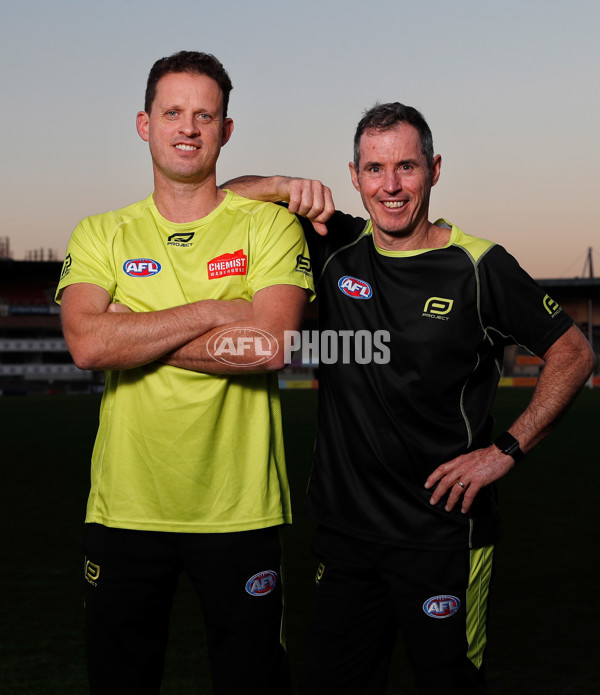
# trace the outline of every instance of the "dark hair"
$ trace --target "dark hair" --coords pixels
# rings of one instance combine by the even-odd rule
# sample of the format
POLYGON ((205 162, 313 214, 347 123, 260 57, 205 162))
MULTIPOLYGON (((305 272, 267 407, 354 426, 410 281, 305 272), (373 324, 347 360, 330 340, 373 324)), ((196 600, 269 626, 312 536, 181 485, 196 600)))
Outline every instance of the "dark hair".
POLYGON ((192 51, 181 51, 168 57, 164 57, 155 62, 150 71, 148 78, 145 96, 145 111, 149 114, 156 95, 158 81, 164 76, 171 73, 187 73, 205 75, 215 80, 221 89, 223 96, 223 118, 227 117, 227 112, 230 93, 233 87, 228 74, 223 66, 217 58, 211 54, 192 51))
POLYGON ((392 128, 401 123, 407 123, 416 128, 419 133, 421 142, 421 150, 426 159, 430 171, 432 170, 434 154, 432 133, 422 114, 417 109, 397 102, 382 104, 377 104, 365 112, 363 117, 358 124, 354 139, 354 164, 357 171, 359 166, 360 152, 360 139, 364 132, 368 130, 384 131, 392 128))

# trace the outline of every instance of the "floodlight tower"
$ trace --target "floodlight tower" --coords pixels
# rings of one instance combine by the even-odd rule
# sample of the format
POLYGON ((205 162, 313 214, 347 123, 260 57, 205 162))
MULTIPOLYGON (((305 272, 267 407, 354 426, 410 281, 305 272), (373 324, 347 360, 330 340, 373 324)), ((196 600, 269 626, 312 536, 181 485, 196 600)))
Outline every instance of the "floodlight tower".
MULTIPOLYGON (((590 288, 590 294, 588 298, 588 339, 593 348, 593 303, 590 288)), ((586 272, 589 273, 589 279, 593 281, 594 277, 593 262, 592 247, 589 247, 583 270, 583 277, 586 277, 586 272)), ((588 380, 588 387, 593 388, 593 373, 588 380)))

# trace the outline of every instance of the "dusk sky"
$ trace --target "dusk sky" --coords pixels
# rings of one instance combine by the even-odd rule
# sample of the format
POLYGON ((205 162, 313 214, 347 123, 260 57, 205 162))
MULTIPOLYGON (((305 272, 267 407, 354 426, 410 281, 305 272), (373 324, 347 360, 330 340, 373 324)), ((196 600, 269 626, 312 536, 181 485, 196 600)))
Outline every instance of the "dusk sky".
POLYGON ((476 0, 402 2, 398 0, 359 3, 355 0, 220 2, 133 0, 24 0, 3 4, 0 14, 0 51, 2 55, 4 107, 0 111, 1 154, 2 160, 0 237, 9 237, 15 259, 36 248, 54 249, 61 258, 72 230, 81 218, 138 201, 153 190, 148 147, 135 132, 135 115, 142 107, 147 72, 156 59, 182 49, 212 52, 225 64, 234 85, 229 109, 236 131, 222 153, 218 171, 220 182, 243 173, 278 173, 320 178, 332 188, 338 209, 361 215, 362 205, 348 174, 354 129, 364 110, 376 102, 401 101, 421 109, 433 130, 435 150, 443 157, 441 178, 432 195, 431 220, 444 216, 468 233, 495 240, 505 246, 535 278, 581 276, 589 246, 594 248, 595 267, 600 269, 600 233, 595 225, 600 151, 600 4, 595 0, 506 0, 502 3, 476 0))

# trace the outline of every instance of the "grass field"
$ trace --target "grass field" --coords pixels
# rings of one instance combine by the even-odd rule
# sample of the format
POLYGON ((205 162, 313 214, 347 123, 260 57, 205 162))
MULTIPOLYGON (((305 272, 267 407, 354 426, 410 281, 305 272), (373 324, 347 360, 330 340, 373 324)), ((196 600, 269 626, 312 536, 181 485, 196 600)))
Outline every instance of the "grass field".
MULTIPOLYGON (((596 428, 600 411, 600 390, 583 392, 559 429, 499 485, 505 535, 498 547, 489 629, 488 674, 491 695, 587 695, 600 691, 596 595, 600 582, 597 535, 600 458, 596 428)), ((82 636, 82 562, 80 538, 89 477, 89 457, 97 423, 99 399, 93 396, 0 398, 0 417, 2 421, 0 507, 2 529, 0 691, 3 695, 69 695, 87 692, 82 636)), ((302 501, 310 467, 316 392, 283 392, 286 442, 296 524, 284 532, 288 619, 288 648, 295 675, 301 663, 314 565, 308 548, 313 525, 302 516, 302 501)), ((174 609, 162 695, 210 694, 200 609, 185 578, 181 580, 174 609)), ((504 430, 530 397, 528 390, 502 389, 494 406, 498 431, 504 430)), ((399 641, 388 693, 415 694, 399 641)))

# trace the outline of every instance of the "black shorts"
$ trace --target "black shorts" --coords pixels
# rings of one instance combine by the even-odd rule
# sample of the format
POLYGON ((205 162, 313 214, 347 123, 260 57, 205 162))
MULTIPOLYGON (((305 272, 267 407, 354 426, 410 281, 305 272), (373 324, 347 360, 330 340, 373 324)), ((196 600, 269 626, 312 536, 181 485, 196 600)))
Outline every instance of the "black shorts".
POLYGON ((313 550, 319 562, 315 580, 314 597, 301 690, 304 695, 378 695, 384 693, 393 648, 398 630, 402 631, 408 659, 413 669, 419 692, 423 695, 468 695, 486 692, 482 668, 487 604, 493 547, 461 551, 422 551, 362 541, 319 527, 313 542, 313 550))
POLYGON ((159 693, 164 660, 170 611, 179 575, 186 571, 199 596, 204 613, 214 695, 290 693, 289 667, 281 639, 283 601, 280 564, 281 550, 278 527, 235 533, 211 534, 184 534, 116 529, 88 523, 85 530, 85 612, 88 667, 92 695, 151 695, 159 693))

